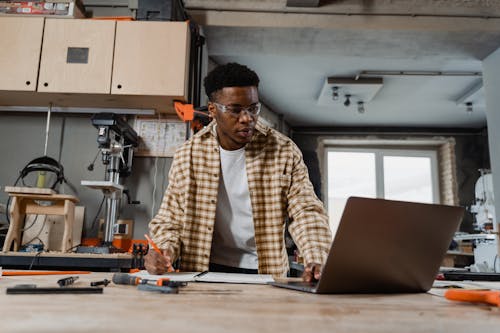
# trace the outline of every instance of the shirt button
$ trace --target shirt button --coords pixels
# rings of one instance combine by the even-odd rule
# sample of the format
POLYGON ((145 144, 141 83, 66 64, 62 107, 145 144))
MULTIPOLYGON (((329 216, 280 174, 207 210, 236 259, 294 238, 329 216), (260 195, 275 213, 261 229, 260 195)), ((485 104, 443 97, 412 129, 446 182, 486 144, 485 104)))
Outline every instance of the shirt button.
POLYGON ((209 201, 213 204, 214 204, 217 202, 213 199, 209 201))
POLYGON ((204 254, 204 257, 207 258, 210 256, 208 254, 204 254))
POLYGON ((207 227, 208 232, 209 231, 212 231, 212 227, 207 227))
POLYGON ((215 146, 214 151, 218 152, 219 150, 220 149, 216 147, 215 146))
POLYGON ((213 176, 215 178, 219 177, 218 176, 218 174, 214 173, 213 176))

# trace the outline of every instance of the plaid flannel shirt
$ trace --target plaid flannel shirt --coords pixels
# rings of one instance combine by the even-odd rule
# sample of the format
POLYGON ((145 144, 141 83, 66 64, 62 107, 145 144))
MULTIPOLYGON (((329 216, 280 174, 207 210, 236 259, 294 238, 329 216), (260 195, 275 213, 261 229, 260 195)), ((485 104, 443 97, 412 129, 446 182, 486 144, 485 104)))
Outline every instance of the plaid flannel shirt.
MULTIPOLYGON (((289 268, 284 238, 285 219, 289 217, 289 231, 302 254, 306 263, 319 263, 324 264, 331 244, 331 234, 325 210, 321 202, 315 195, 301 152, 291 139, 257 121, 252 141, 245 146, 246 166, 254 223, 256 247, 258 256, 259 273, 285 276, 289 268)), ((150 233, 160 249, 172 249, 174 259, 180 257, 182 271, 203 271, 208 270, 215 219, 220 171, 220 160, 219 147, 213 122, 186 142, 176 151, 169 175, 169 183, 163 198, 159 211, 149 224, 150 233)))

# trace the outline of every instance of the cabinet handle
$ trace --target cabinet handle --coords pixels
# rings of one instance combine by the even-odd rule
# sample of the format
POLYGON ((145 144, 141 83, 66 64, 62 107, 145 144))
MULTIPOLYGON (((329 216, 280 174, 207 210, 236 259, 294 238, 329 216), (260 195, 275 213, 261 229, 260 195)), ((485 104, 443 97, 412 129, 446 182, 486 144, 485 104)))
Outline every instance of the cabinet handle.
POLYGON ((117 86, 118 89, 121 89, 122 87, 121 83, 120 85, 119 83, 117 86))
POLYGON ((30 85, 32 83, 29 81, 24 82, 27 84, 25 85, 30 85))
POLYGON ((48 85, 48 83, 46 82, 43 84, 46 88, 48 85))

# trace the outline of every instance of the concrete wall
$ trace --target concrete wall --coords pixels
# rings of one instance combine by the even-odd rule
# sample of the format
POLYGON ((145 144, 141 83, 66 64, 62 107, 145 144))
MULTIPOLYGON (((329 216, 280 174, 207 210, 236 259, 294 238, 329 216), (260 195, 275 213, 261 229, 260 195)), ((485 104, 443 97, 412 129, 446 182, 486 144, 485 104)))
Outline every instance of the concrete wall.
MULTIPOLYGON (((92 125, 90 119, 91 115, 77 115, 53 113, 51 119, 47 155, 57 160, 63 165, 68 184, 63 186, 59 187, 60 192, 75 195, 80 199, 79 205, 85 206, 85 218, 83 234, 91 238, 97 236, 97 224, 93 223, 103 197, 101 192, 80 185, 82 180, 104 180, 104 168, 102 164, 100 153, 95 163, 94 171, 88 171, 87 167, 94 158, 97 152, 97 131, 92 125)), ((8 197, 4 191, 4 187, 14 185, 19 173, 28 162, 38 157, 43 156, 45 139, 46 113, 12 113, 0 112, 0 204, 6 204, 8 197)), ((123 199, 120 211, 120 218, 134 220, 134 238, 143 238, 152 215, 156 214, 168 182, 167 175, 173 158, 134 157, 132 175, 125 179, 125 186, 130 189, 132 199, 141 201, 140 205, 128 205, 123 199), (153 210, 153 190, 156 181, 155 201, 153 210), (155 163, 158 163, 157 174, 155 179, 155 163)), ((26 178, 27 185, 34 186, 35 180, 35 175, 26 178)), ((5 214, 0 214, 0 222, 6 222, 5 214)), ((104 206, 99 216, 104 216, 104 206)), ((267 110, 268 115, 273 115, 271 111, 267 110)))
MULTIPOLYGON (((92 222, 97 212, 103 196, 100 191, 87 188, 80 185, 81 180, 104 180, 104 169, 99 156, 96 161, 94 171, 90 172, 86 169, 97 153, 97 131, 90 122, 90 115, 73 115, 53 114, 50 129, 50 138, 48 146, 48 155, 59 161, 63 166, 69 184, 60 188, 64 193, 76 195, 80 200, 80 204, 86 207, 84 234, 88 236, 96 236, 97 228, 91 229, 92 222)), ((7 185, 13 185, 21 169, 30 161, 43 155, 45 135, 46 115, 42 113, 0 113, 0 188, 0 203, 6 203, 8 197, 2 188, 7 185)), ((166 177, 171 163, 171 158, 158 158, 158 168, 156 180, 154 177, 154 168, 155 158, 135 157, 133 163, 133 174, 125 180, 125 184, 130 190, 133 200, 139 200, 142 204, 132 206, 122 202, 121 218, 135 220, 134 237, 141 238, 147 228, 147 224, 151 218, 151 211, 153 200, 153 183, 157 182, 154 213, 156 213, 167 183, 166 177)), ((33 179, 28 179, 29 185, 33 185, 33 179)), ((0 216, 0 221, 4 221, 6 216, 0 216)))
MULTIPOLYGON (((468 207, 474 203, 475 184, 479 176, 478 168, 490 168, 488 153, 488 139, 486 133, 478 132, 477 134, 469 133, 450 135, 444 133, 440 134, 433 129, 433 135, 450 136, 456 140, 455 151, 457 170, 456 169, 458 188, 459 205, 464 207, 468 207)), ((320 161, 318 154, 319 134, 304 132, 294 131, 292 138, 302 151, 305 163, 308 167, 310 177, 316 193, 321 200, 323 196, 322 189, 323 174, 321 174, 320 161)), ((461 226, 461 231, 472 232, 473 217, 468 211, 461 226)), ((370 129, 360 129, 351 131, 354 133, 369 133, 370 129)), ((330 131, 331 135, 338 134, 338 130, 332 129, 330 131)), ((329 132, 321 131, 321 137, 327 136, 329 132)), ((416 136, 418 133, 412 133, 411 136, 416 136)), ((348 134, 345 131, 341 134, 348 134)), ((422 129, 418 132, 422 134, 422 129)))

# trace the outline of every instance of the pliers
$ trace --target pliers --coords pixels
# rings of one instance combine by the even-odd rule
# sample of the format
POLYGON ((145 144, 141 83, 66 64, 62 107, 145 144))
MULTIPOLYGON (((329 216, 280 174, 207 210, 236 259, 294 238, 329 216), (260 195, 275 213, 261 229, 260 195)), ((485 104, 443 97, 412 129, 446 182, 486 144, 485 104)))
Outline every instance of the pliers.
POLYGON ((475 290, 453 289, 448 289, 444 295, 446 299, 451 300, 467 302, 476 302, 483 303, 491 305, 500 306, 500 291, 482 290, 475 290))

